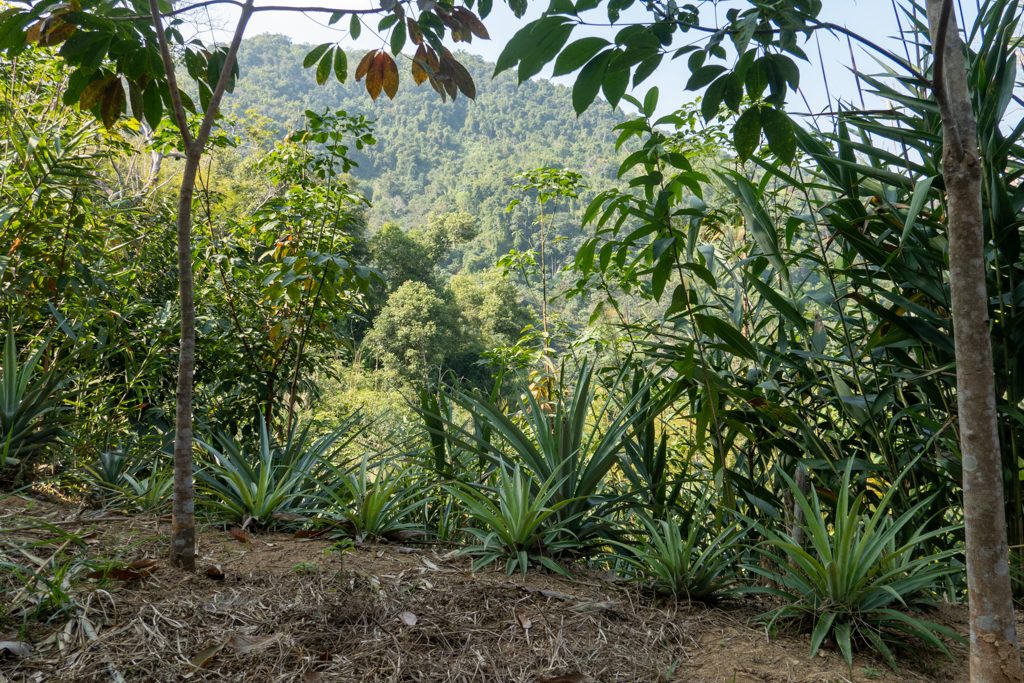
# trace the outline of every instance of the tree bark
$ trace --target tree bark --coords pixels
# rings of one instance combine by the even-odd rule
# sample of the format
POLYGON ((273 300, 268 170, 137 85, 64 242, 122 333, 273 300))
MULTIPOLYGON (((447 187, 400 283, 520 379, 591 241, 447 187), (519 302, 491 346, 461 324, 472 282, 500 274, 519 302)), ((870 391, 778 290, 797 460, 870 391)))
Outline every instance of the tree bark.
POLYGON ((178 198, 176 224, 180 306, 181 312, 179 364, 176 394, 176 411, 174 457, 174 479, 170 552, 170 565, 189 571, 195 570, 195 539, 194 491, 192 471, 192 397, 195 353, 195 320, 191 244, 192 203, 199 164, 235 61, 240 43, 253 8, 253 0, 246 0, 218 81, 214 87, 208 107, 196 136, 192 137, 176 81, 174 64, 156 0, 148 0, 170 89, 174 116, 184 143, 186 160, 178 198))
POLYGON ((943 141, 943 173, 947 204, 951 295, 957 370, 957 404, 961 439, 968 595, 970 614, 970 679, 972 683, 1019 683, 1023 678, 1016 634, 1009 569, 1001 462, 986 285, 982 201, 982 168, 964 58, 951 0, 927 0, 927 13, 934 55, 932 87, 941 114, 943 141))

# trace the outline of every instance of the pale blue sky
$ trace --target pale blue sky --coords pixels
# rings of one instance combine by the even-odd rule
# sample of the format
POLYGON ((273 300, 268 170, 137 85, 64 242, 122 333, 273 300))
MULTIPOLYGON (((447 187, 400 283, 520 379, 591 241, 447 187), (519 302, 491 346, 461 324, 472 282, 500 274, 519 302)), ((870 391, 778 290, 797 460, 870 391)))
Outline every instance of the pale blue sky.
MULTIPOLYGON (((838 98, 858 101, 856 82, 849 69, 851 62, 850 48, 845 37, 818 31, 817 37, 804 46, 811 63, 801 63, 801 90, 813 111, 823 111, 838 98)), ((351 41, 347 35, 348 17, 332 27, 326 27, 328 14, 306 15, 288 12, 268 12, 254 14, 247 32, 249 36, 265 33, 285 34, 297 42, 311 43, 338 42, 348 47, 367 50, 382 47, 382 39, 365 27, 358 41, 351 41)), ((843 26, 904 57, 908 47, 900 39, 892 0, 824 0, 823 21, 843 26)), ((475 39, 472 44, 458 43, 449 46, 479 55, 495 62, 503 47, 519 28, 538 16, 546 7, 546 2, 531 2, 529 14, 517 20, 502 0, 495 0, 494 9, 485 22, 492 37, 490 41, 475 39)), ((659 113, 667 113, 695 96, 683 89, 688 74, 685 63, 665 60, 656 74, 631 93, 641 100, 649 87, 657 85, 661 93, 659 113)), ((716 3, 706 2, 702 8, 702 25, 717 25, 716 17, 723 17, 727 8, 746 5, 738 0, 720 0, 716 3)), ((854 44, 854 57, 861 72, 876 73, 881 71, 866 51, 854 44)), ((337 3, 324 1, 322 5, 344 9, 363 9, 375 6, 371 0, 347 0, 337 3)), ((706 39, 706 33, 677 34, 675 47, 706 39)), ((306 6, 317 4, 316 0, 264 0, 263 4, 306 6)), ((790 111, 805 111, 806 107, 799 95, 791 92, 787 106, 790 111)), ((595 29, 585 33, 578 29, 573 36, 600 35, 610 38, 617 29, 595 29)), ((647 16, 639 1, 623 18, 635 17, 641 20, 647 16)), ((973 21, 973 2, 966 0, 967 21, 973 21)), ((566 85, 572 85, 575 75, 553 79, 566 85)), ((226 23, 233 20, 232 12, 224 12, 220 19, 226 23)), ((599 21, 603 8, 591 13, 599 21)), ((375 26, 378 19, 370 16, 367 23, 375 26)), ((550 67, 540 77, 550 75, 550 67)), ((909 24, 903 16, 904 29, 909 24)))

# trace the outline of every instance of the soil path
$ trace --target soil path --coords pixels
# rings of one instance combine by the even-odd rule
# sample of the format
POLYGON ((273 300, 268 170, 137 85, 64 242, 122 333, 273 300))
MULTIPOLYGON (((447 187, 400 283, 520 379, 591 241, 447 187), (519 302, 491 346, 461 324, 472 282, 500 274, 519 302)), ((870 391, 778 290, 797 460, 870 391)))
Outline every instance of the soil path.
MULTIPOLYGON (((72 588, 81 607, 70 617, 31 626, 23 636, 33 652, 23 658, 0 652, 0 683, 229 681, 242 683, 317 682, 476 682, 527 683, 634 682, 753 683, 967 681, 966 650, 954 645, 953 663, 937 652, 903 653, 899 675, 869 651, 857 654, 852 672, 833 646, 808 659, 808 636, 783 632, 769 638, 755 619, 771 605, 753 598, 719 605, 657 604, 630 587, 582 572, 572 581, 540 572, 508 578, 499 570, 470 571, 469 561, 446 548, 385 545, 357 547, 339 555, 330 539, 297 539, 285 534, 253 534, 246 543, 219 529, 204 529, 200 535, 200 572, 186 575, 165 565, 167 519, 87 513, 33 499, 10 497, 0 501, 0 552, 31 539, 41 540, 74 531, 87 542, 71 544, 83 558, 118 568, 145 557, 157 559, 155 570, 139 580, 84 580, 72 588), (29 519, 52 527, 25 527, 29 519)), ((962 633, 966 631, 966 607, 945 604, 925 616, 962 633)), ((0 561, 38 562, 39 572, 48 572, 48 555, 57 549, 43 544, 32 549, 33 558, 0 556, 0 561)), ((0 593, 0 616, 25 597, 16 590, 0 593)), ((20 639, 17 630, 0 634, 0 641, 20 639)))

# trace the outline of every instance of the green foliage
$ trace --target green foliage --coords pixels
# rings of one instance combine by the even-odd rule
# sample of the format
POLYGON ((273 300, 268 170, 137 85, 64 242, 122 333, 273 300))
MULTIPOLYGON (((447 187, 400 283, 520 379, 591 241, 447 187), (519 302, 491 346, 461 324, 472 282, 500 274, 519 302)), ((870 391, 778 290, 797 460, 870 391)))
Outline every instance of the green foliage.
POLYGON ((740 581, 736 568, 742 548, 740 542, 746 531, 730 525, 716 532, 713 517, 709 512, 712 497, 705 493, 697 502, 682 525, 674 518, 653 520, 643 512, 636 514, 646 531, 639 546, 616 543, 625 550, 617 556, 631 566, 635 578, 647 584, 658 593, 688 600, 710 602, 736 591, 735 585, 740 581))
POLYGON ((893 609, 893 605, 927 604, 932 592, 942 579, 956 571, 947 560, 960 551, 955 548, 931 554, 920 553, 925 540, 950 532, 948 527, 926 532, 923 525, 907 534, 908 528, 920 521, 919 513, 932 501, 926 498, 896 517, 890 513, 891 502, 903 478, 897 479, 869 513, 851 485, 852 460, 850 460, 837 493, 838 503, 830 519, 824 514, 816 491, 812 490, 810 500, 789 480, 793 497, 803 512, 810 549, 806 550, 790 536, 758 524, 767 541, 755 549, 776 564, 776 571, 748 565, 747 570, 778 582, 782 588, 758 587, 747 591, 771 593, 787 602, 767 615, 770 627, 776 620, 809 617, 813 623, 810 656, 814 656, 826 636, 833 637, 850 667, 854 645, 865 643, 883 654, 894 669, 899 670, 889 645, 909 636, 934 646, 951 657, 939 634, 965 644, 965 640, 949 629, 893 609))
POLYGON ((407 281, 396 289, 389 298, 387 304, 374 322, 374 326, 363 342, 363 348, 406 381, 427 383, 431 372, 437 372, 449 352, 458 342, 458 311, 422 282, 407 281))
POLYGON ((624 410, 616 411, 612 398, 624 378, 621 372, 606 389, 607 397, 599 409, 594 410, 595 395, 593 366, 585 359, 571 394, 563 400, 562 390, 568 390, 563 377, 561 390, 549 400, 541 400, 528 391, 524 392, 525 402, 520 424, 512 419, 497 406, 465 393, 456 394, 451 399, 480 421, 489 423, 494 435, 503 441, 510 454, 506 457, 479 436, 461 430, 461 437, 451 436, 460 446, 492 461, 499 469, 521 463, 533 478, 534 493, 551 484, 553 500, 566 505, 557 507, 556 518, 562 531, 573 538, 578 547, 584 549, 601 542, 601 535, 609 526, 598 504, 605 477, 615 465, 626 434, 633 425, 646 414, 646 406, 638 406, 643 399, 643 392, 633 397, 624 410))
POLYGON ((565 526, 568 520, 552 517, 574 501, 568 499, 557 501, 558 472, 554 474, 538 486, 516 463, 511 470, 503 466, 497 467, 497 485, 493 491, 481 491, 461 481, 446 489, 461 502, 468 515, 484 528, 467 527, 466 530, 480 542, 459 552, 476 556, 473 565, 474 572, 500 558, 506 558, 506 575, 511 575, 518 567, 524 576, 531 563, 536 563, 560 574, 568 575, 567 571, 547 555, 580 548, 565 526))
MULTIPOLYGON (((371 153, 352 154, 359 166, 351 171, 373 204, 369 216, 372 226, 395 222, 408 230, 429 224, 429 214, 467 212, 476 218, 478 237, 454 249, 441 266, 452 274, 463 268, 475 272, 488 268, 511 248, 522 249, 533 231, 535 212, 522 207, 506 214, 507 204, 520 193, 510 188, 512 177, 526 170, 543 167, 565 168, 581 172, 585 184, 595 188, 613 180, 620 158, 608 129, 626 119, 622 112, 594 109, 577 118, 571 108, 571 89, 542 80, 526 82, 517 87, 515 78, 505 73, 491 80, 492 65, 473 55, 456 53, 478 86, 475 102, 462 98, 442 106, 434 92, 403 79, 394 102, 381 97, 372 103, 355 80, 316 86, 313 73, 301 70, 302 56, 313 46, 293 45, 282 35, 260 35, 244 40, 239 53, 241 73, 235 92, 225 98, 223 109, 241 114, 249 110, 259 111, 283 131, 298 126, 304 110, 322 111, 326 107, 362 112, 375 121, 377 143, 371 153)), ((569 213, 555 225, 559 236, 567 239, 553 247, 552 260, 560 266, 571 259, 583 238, 569 213)), ((348 62, 358 61, 360 55, 349 53, 348 62)), ((572 206, 577 219, 582 206, 572 206)))
POLYGON ((416 525, 407 521, 412 510, 423 503, 421 487, 417 484, 415 474, 409 469, 402 469, 389 465, 383 461, 376 463, 373 477, 369 477, 371 453, 366 450, 357 465, 344 471, 332 462, 321 460, 321 465, 334 475, 337 484, 329 486, 323 486, 315 497, 326 505, 321 514, 326 518, 340 522, 339 531, 361 542, 365 540, 383 540, 405 531, 416 530, 416 525))
POLYGON ((144 476, 140 473, 127 473, 123 475, 125 484, 122 488, 123 493, 128 499, 131 505, 142 511, 153 512, 169 502, 173 483, 173 470, 169 467, 158 469, 154 467, 144 476))
MULTIPOLYGON (((252 521, 261 526, 269 526, 275 523, 274 513, 298 512, 311 515, 317 505, 318 469, 323 462, 356 438, 361 430, 361 417, 357 412, 328 434, 313 441, 309 435, 310 425, 292 431, 284 444, 272 443, 264 421, 258 416, 260 438, 257 453, 251 454, 245 443, 226 433, 217 434, 220 450, 202 441, 197 442, 214 458, 195 474, 199 489, 209 497, 203 504, 216 514, 217 521, 226 521, 241 525, 252 521)), ((319 482, 326 487, 330 482, 319 482)))
POLYGON ((140 462, 133 458, 131 453, 120 447, 112 449, 106 448, 99 451, 95 460, 84 467, 84 473, 89 484, 91 492, 100 491, 100 498, 108 498, 119 493, 128 486, 131 478, 147 465, 143 462, 140 462))
POLYGON ((33 460, 52 446, 65 434, 64 428, 68 423, 66 407, 62 405, 60 393, 72 368, 69 361, 72 356, 66 356, 60 361, 52 360, 48 370, 38 372, 38 365, 49 348, 52 333, 29 358, 19 363, 19 353, 12 325, 8 330, 2 351, 3 365, 0 371, 0 436, 3 440, 0 450, 0 467, 10 459, 16 462, 33 460))

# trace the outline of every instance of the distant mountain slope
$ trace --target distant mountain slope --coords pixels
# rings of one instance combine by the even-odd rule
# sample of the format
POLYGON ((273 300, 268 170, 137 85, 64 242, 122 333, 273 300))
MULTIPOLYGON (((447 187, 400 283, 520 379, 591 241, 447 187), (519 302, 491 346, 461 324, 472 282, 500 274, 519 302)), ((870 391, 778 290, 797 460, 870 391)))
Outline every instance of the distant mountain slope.
MULTIPOLYGON (((475 79, 478 94, 475 102, 462 97, 445 103, 426 83, 417 89, 409 73, 409 58, 398 59, 402 79, 398 94, 392 102, 383 94, 374 103, 351 74, 361 54, 349 54, 350 78, 344 85, 332 78, 326 86, 316 86, 312 69, 302 69, 302 59, 312 46, 292 44, 284 35, 261 35, 245 40, 239 53, 241 77, 226 107, 240 115, 251 108, 277 122, 285 133, 299 126, 304 110, 342 109, 376 119, 377 145, 355 156, 361 166, 353 172, 374 204, 371 220, 373 229, 387 221, 396 221, 406 229, 419 225, 428 211, 468 211, 480 219, 481 235, 454 257, 453 270, 463 265, 475 270, 493 265, 493 259, 517 244, 516 231, 529 230, 533 217, 527 209, 506 214, 505 207, 514 194, 509 188, 516 173, 545 165, 579 171, 596 191, 613 183, 622 154, 615 151, 613 127, 627 117, 605 105, 593 107, 578 119, 571 106, 571 89, 544 81, 528 81, 517 88, 515 74, 507 72, 492 80, 493 65, 467 53, 457 55, 475 79)), ((556 260, 562 262, 571 257, 580 238, 577 224, 566 221, 556 260)))

